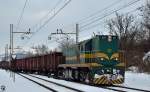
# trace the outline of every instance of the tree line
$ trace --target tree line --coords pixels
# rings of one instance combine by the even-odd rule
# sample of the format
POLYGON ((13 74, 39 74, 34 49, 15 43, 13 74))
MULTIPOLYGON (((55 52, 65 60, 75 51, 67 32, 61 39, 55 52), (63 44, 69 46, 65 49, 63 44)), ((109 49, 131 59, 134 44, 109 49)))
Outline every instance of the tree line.
POLYGON ((127 68, 133 66, 137 67, 139 72, 150 72, 150 61, 146 62, 148 63, 143 62, 143 57, 146 52, 150 51, 150 3, 147 3, 141 7, 138 8, 138 9, 140 12, 141 13, 137 16, 136 16, 129 14, 120 14, 116 13, 116 17, 109 20, 108 20, 107 24, 108 28, 110 31, 110 33, 115 35, 119 36, 120 45, 120 49, 124 51, 125 52, 126 60, 126 66, 127 68))

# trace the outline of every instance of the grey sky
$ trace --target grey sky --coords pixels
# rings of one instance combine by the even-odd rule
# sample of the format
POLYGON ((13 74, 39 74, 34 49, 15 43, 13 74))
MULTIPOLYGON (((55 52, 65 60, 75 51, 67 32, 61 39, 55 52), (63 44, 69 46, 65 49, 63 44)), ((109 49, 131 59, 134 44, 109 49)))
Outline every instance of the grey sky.
MULTIPOLYGON (((110 5, 114 2, 119 1, 117 0, 72 0, 64 9, 43 28, 37 33, 33 37, 30 41, 26 40, 20 40, 20 36, 16 35, 15 36, 14 43, 15 41, 15 46, 24 46, 24 49, 27 49, 29 47, 34 46, 32 45, 43 44, 41 43, 48 45, 50 49, 51 48, 54 47, 56 43, 52 43, 52 41, 48 41, 47 39, 48 35, 52 32, 55 32, 57 28, 63 28, 65 32, 66 31, 70 31, 68 32, 74 31, 75 23, 78 22, 80 24, 81 20, 102 9, 110 5)), ((24 4, 25 0, 0 0, 0 40, 0 54, 4 53, 4 48, 6 44, 9 44, 9 24, 11 23, 15 25, 16 25, 21 12, 24 4)), ((23 18, 20 25, 20 28, 25 30, 20 30, 20 29, 17 31, 22 31, 26 30, 36 24, 39 23, 40 19, 48 13, 54 6, 59 0, 28 0, 28 2, 24 12, 23 18)), ((80 34, 80 39, 85 39, 91 36, 92 34, 90 33, 99 31, 102 32, 106 32, 108 28, 105 28, 105 24, 102 23, 115 15, 114 14, 108 17, 107 17, 102 20, 96 23, 100 23, 100 25, 92 29, 88 30, 88 28, 82 32, 80 34)), ((118 12, 120 12, 125 13, 129 11, 131 11, 140 6, 144 3, 145 0, 141 0, 135 4, 130 7, 124 9, 118 12)), ((124 4, 129 2, 133 0, 120 0, 121 2, 112 7, 106 11, 105 12, 109 12, 109 10, 113 10, 120 6, 124 5, 124 4)), ((98 15, 98 16, 102 16, 103 12, 98 15)), ((62 4, 66 0, 62 0, 62 4)), ((31 31, 36 31, 33 29, 31 29, 31 31)), ((86 24, 89 21, 85 21, 86 24)), ((80 25, 84 25, 84 23, 80 25)), ((14 31, 16 30, 15 28, 14 31)))

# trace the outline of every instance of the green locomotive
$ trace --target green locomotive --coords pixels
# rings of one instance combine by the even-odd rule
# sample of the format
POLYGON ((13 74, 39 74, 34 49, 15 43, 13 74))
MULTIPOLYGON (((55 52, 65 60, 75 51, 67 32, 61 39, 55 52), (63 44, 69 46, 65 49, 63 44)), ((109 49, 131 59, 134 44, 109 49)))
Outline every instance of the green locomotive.
POLYGON ((73 80, 80 81, 92 84, 120 84, 124 82, 125 65, 124 54, 119 49, 119 40, 117 36, 107 35, 96 35, 90 39, 83 41, 78 44, 78 46, 74 46, 64 49, 63 52, 64 56, 66 56, 66 60, 65 64, 61 64, 58 66, 59 72, 59 77, 70 80, 73 80))

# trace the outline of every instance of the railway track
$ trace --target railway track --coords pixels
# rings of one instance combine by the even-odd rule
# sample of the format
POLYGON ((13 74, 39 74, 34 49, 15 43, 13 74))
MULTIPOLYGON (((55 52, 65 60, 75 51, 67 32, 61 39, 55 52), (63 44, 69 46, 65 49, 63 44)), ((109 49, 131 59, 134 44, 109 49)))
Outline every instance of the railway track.
POLYGON ((26 75, 32 77, 30 78, 18 73, 19 75, 37 84, 53 92, 58 92, 60 91, 53 88, 51 88, 46 85, 43 84, 45 83, 42 83, 38 82, 33 79, 31 79, 34 78, 35 78, 39 80, 46 81, 44 82, 50 83, 56 85, 60 87, 62 87, 69 90, 67 91, 69 92, 73 91, 71 92, 85 92, 74 88, 73 88, 60 84, 47 80, 34 76, 30 75, 26 75))
POLYGON ((53 89, 42 84, 31 79, 18 73, 17 74, 25 78, 25 79, 29 79, 28 80, 33 82, 45 88, 50 91, 54 92, 58 92, 57 91, 53 89))
MULTIPOLYGON (((68 86, 62 85, 63 84, 56 83, 52 81, 47 80, 42 78, 31 75, 28 75, 39 79, 46 81, 51 82, 55 84, 63 86, 68 88, 68 86)), ((126 92, 128 91, 124 91, 117 89, 106 87, 98 87, 101 88, 114 91, 121 92, 126 92)), ((78 90, 76 91, 80 92, 82 91, 78 90)), ((83 84, 82 82, 81 84, 83 84)), ((85 85, 87 85, 86 83, 85 85)), ((84 92, 83 90, 82 92, 84 92)), ((95 87, 95 86, 94 85, 94 87, 95 87)))
MULTIPOLYGON (((110 86, 96 85, 92 85, 90 86, 95 86, 101 88, 107 89, 119 92, 150 92, 150 90, 142 89, 130 87, 123 86, 115 85, 110 86)), ((82 84, 88 85, 89 84, 81 83, 82 84)))
POLYGON ((102 88, 114 91, 121 92, 128 92, 126 91, 125 91, 118 89, 106 87, 100 87, 98 88, 102 88))
MULTIPOLYGON (((119 92, 150 92, 149 90, 140 89, 136 88, 129 87, 116 85, 111 85, 113 86, 94 86, 97 87, 105 89, 114 91, 119 92)), ((78 89, 73 88, 68 86, 66 86, 62 84, 58 83, 45 79, 32 75, 27 75, 35 78, 36 78, 40 80, 42 80, 46 82, 47 82, 60 86, 71 90, 77 92, 85 92, 78 89)), ((43 84, 39 84, 41 86, 42 85, 43 87, 50 90, 54 92, 59 92, 54 89, 48 88, 46 88, 48 87, 44 85, 44 87, 43 84)), ((18 74, 22 76, 24 75, 18 74)), ((81 84, 83 84, 82 82, 81 84)))
POLYGON ((127 89, 135 91, 144 92, 150 92, 150 90, 139 89, 137 88, 129 87, 116 85, 111 86, 113 87, 120 88, 127 89))

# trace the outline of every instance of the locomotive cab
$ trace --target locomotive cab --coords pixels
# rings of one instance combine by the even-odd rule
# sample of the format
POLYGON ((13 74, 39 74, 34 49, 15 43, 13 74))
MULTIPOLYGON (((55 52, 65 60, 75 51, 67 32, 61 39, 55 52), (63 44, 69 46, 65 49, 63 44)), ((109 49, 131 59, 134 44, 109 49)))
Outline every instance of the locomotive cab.
POLYGON ((119 50, 119 40, 117 36, 105 35, 101 36, 99 36, 95 37, 94 42, 94 43, 98 45, 93 46, 93 51, 95 51, 95 58, 97 62, 100 66, 98 67, 93 68, 93 70, 95 74, 93 74, 94 80, 94 84, 120 84, 124 82, 124 77, 125 65, 124 61, 121 61, 120 59, 120 55, 121 57, 119 50))

